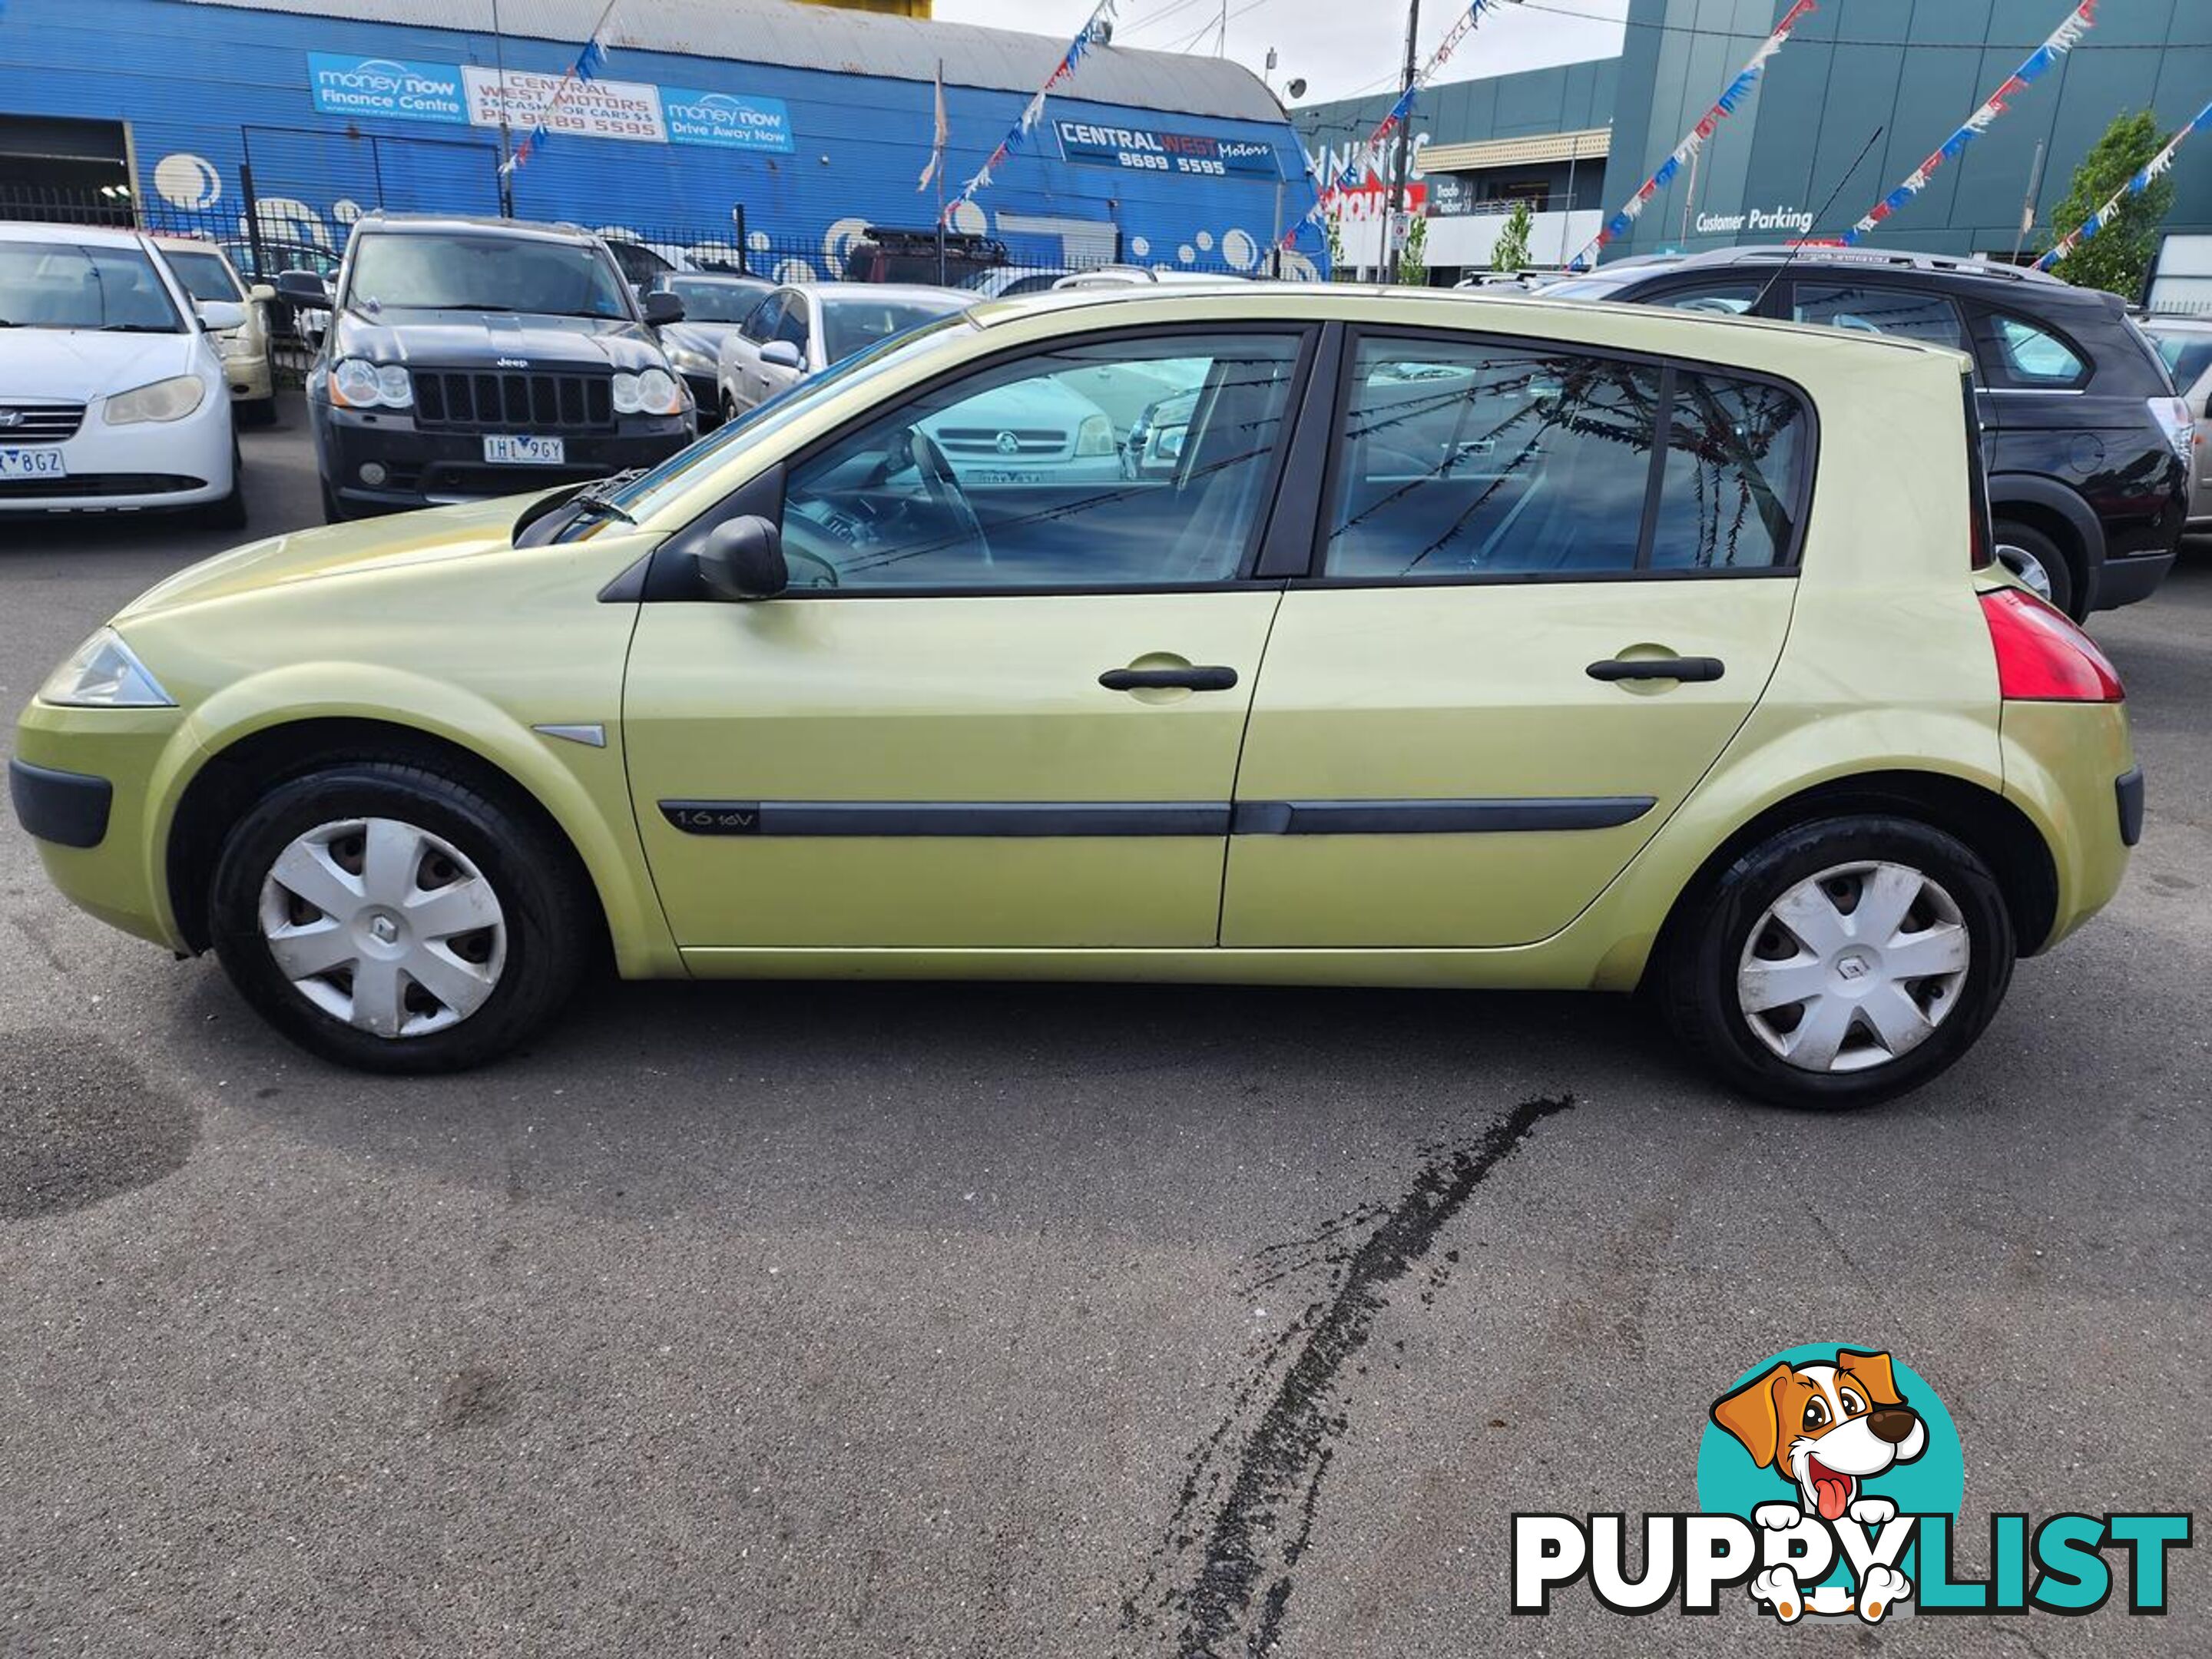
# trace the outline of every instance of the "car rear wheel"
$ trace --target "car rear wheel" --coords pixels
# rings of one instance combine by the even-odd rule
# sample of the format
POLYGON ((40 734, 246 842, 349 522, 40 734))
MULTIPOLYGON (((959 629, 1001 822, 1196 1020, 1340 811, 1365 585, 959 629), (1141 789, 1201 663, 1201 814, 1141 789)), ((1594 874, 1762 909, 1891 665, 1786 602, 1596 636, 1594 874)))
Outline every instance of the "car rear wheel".
POLYGON ((465 785, 412 765, 370 761, 337 766, 281 784, 249 810, 229 833, 216 866, 210 900, 210 933, 225 970, 243 997, 283 1035, 315 1054, 351 1067, 398 1074, 460 1070, 503 1055, 547 1024, 574 989, 593 938, 587 901, 567 848, 530 817, 465 785))
POLYGON ((2015 521, 2001 521, 1996 527, 1997 560, 2035 592, 2077 621, 2082 620, 2075 603, 2076 583, 2064 552, 2051 538, 2035 529, 2015 521))
POLYGON ((1988 866, 1956 838, 1910 819, 1871 816, 1831 818, 1779 833, 1740 856, 1674 928, 1661 983, 1668 1019, 1688 1048, 1735 1087, 1781 1104, 1830 1109, 1873 1104, 1929 1081, 1969 1049, 1992 1018, 2009 982, 2016 949, 2008 912, 1988 866))

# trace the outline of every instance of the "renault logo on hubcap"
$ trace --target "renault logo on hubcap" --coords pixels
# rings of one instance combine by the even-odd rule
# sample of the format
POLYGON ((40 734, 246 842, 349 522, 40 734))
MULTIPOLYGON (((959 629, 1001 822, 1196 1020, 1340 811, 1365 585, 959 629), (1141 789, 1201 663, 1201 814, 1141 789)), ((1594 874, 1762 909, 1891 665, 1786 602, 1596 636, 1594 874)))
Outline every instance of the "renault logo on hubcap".
POLYGON ((1856 981, 1866 975, 1869 970, 1869 964, 1864 957, 1854 954, 1844 957, 1838 962, 1838 971, 1845 979, 1856 981))
POLYGON ((380 915, 374 918, 370 924, 370 931, 380 942, 388 944, 396 943, 398 934, 397 923, 389 916, 380 915))

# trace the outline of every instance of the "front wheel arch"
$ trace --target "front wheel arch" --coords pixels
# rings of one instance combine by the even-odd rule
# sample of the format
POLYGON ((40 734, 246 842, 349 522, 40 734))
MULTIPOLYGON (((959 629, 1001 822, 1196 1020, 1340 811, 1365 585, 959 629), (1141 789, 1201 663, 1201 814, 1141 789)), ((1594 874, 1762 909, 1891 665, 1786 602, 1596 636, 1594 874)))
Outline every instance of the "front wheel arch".
POLYGON ((461 744, 410 726, 366 719, 318 718, 270 727, 242 738, 207 761, 187 785, 171 822, 164 870, 172 914, 186 946, 196 955, 212 946, 208 904, 216 866, 228 832, 258 799, 285 781, 347 762, 385 762, 416 765, 461 781, 538 823, 567 854, 572 878, 591 895, 598 935, 592 951, 596 963, 612 957, 606 902, 571 836, 529 789, 502 769, 461 744))
POLYGON ((1743 823, 1712 852, 1677 895, 1647 957, 1638 992, 1653 988, 1686 918, 1697 915, 1723 874, 1751 848, 1802 824, 1848 814, 1884 815, 1911 819, 1950 835, 1982 859, 1995 874, 2022 956, 2039 951, 2056 925, 2058 904, 2057 866, 2039 830, 2018 806, 1977 784, 1932 772, 1887 771, 1832 780, 1777 802, 1743 823))

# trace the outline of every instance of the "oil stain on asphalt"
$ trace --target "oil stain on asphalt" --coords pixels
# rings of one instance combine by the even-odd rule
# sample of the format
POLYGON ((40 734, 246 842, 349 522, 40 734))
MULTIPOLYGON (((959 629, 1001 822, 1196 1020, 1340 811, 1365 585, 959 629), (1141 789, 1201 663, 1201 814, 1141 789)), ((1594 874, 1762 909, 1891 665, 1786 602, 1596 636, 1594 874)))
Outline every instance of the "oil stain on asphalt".
POLYGON ((196 1116, 185 1100, 150 1085, 123 1052, 100 1036, 58 1029, 0 1033, 0 1219, 18 1220, 70 1212, 155 1182, 182 1168, 198 1135, 196 1116))
MULTIPOLYGON (((1398 1200, 1350 1209, 1310 1235, 1260 1251, 1248 1291, 1328 1267, 1328 1288, 1257 1355, 1220 1423, 1194 1450, 1176 1505, 1141 1584, 1123 1601, 1122 1632, 1142 1639, 1171 1636, 1177 1659, 1227 1659, 1237 1651, 1255 1657, 1274 1651, 1291 1601, 1297 1567, 1310 1542, 1323 1480, 1348 1423, 1336 1396, 1346 1373, 1372 1336, 1377 1316, 1390 1305, 1385 1290, 1407 1276, 1494 1169, 1526 1140, 1542 1120, 1571 1109, 1571 1097, 1535 1098, 1518 1105, 1466 1144, 1434 1152, 1398 1200)), ((1420 1301, 1429 1304, 1458 1257, 1450 1250, 1423 1276, 1420 1301)))

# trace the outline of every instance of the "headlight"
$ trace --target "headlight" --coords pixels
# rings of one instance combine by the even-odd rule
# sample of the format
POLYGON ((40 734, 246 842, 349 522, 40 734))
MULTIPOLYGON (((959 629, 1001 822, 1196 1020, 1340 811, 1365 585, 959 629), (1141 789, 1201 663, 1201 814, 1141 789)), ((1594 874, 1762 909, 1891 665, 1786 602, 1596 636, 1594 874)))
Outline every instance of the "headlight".
POLYGON ((672 415, 680 412, 683 406, 681 389, 676 379, 665 370, 655 367, 639 374, 618 373, 612 377, 611 398, 614 410, 622 414, 672 415))
POLYGON ((1076 455, 1085 457, 1113 455, 1118 452, 1109 417, 1102 413, 1085 417, 1079 427, 1075 448, 1076 455))
POLYGON ((175 707, 174 702, 112 629, 103 627, 87 640, 40 690, 39 698, 46 703, 80 707, 115 708, 175 707))
POLYGON ((331 400, 341 407, 404 409, 412 405, 411 383, 406 368, 395 363, 380 366, 358 358, 345 358, 330 370, 329 386, 331 400))
POLYGON ((692 347, 678 344, 667 347, 667 354, 672 365, 680 369, 701 374, 711 375, 718 372, 718 360, 714 356, 692 347))
POLYGON ((162 380, 107 398, 105 407, 105 419, 109 425, 173 422, 188 416, 198 408, 205 397, 206 387, 199 377, 188 375, 162 380))

